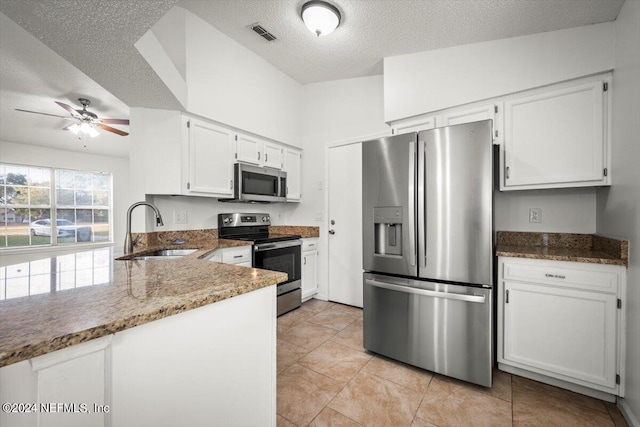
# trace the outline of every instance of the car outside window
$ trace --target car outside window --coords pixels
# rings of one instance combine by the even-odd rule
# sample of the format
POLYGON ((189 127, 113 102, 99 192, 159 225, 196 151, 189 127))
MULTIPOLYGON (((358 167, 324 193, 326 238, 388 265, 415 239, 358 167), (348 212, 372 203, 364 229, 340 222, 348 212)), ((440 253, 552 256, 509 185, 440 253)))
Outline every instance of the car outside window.
POLYGON ((65 245, 84 244, 94 242, 108 242, 112 240, 111 222, 112 174, 0 163, 0 248, 10 248, 49 245, 65 245), (51 221, 52 217, 56 218, 55 223, 51 221))

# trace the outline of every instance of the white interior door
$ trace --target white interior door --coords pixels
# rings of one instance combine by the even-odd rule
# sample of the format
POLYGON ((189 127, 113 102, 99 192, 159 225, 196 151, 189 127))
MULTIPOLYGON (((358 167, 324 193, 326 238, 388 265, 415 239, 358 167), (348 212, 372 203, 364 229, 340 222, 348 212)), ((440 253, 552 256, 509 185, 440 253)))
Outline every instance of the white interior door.
POLYGON ((328 254, 329 270, 328 293, 329 300, 358 307, 363 307, 362 260, 362 143, 346 145, 329 148, 329 174, 328 181, 329 203, 329 218, 328 254))

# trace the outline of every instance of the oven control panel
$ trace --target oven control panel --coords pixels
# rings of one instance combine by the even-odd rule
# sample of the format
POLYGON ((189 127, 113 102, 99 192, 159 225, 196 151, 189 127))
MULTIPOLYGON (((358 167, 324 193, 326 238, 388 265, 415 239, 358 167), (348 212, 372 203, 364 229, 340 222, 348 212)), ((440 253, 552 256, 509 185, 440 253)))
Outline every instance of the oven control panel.
POLYGON ((218 215, 218 224, 219 228, 224 227, 258 226, 270 225, 270 215, 266 213, 227 213, 218 215))

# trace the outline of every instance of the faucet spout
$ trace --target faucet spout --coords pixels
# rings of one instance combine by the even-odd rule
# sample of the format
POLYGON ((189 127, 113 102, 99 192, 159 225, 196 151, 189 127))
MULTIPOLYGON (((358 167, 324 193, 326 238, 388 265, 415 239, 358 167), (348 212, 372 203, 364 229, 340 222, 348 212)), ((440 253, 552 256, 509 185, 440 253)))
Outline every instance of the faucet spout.
POLYGON ((140 201, 132 204, 128 209, 127 214, 126 230, 126 234, 124 248, 124 253, 129 254, 133 252, 133 247, 139 236, 133 241, 131 233, 131 219, 133 210, 138 206, 144 205, 150 207, 154 211, 156 218, 156 225, 163 226, 163 222, 162 217, 157 207, 150 203, 144 201, 140 201))

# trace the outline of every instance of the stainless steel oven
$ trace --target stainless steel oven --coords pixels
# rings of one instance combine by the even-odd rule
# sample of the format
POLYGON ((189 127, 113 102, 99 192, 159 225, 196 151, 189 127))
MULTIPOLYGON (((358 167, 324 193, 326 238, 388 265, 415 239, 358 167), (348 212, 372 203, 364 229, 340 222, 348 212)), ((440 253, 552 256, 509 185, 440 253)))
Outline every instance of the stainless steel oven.
POLYGON ((301 304, 301 240, 290 240, 256 244, 253 246, 253 266, 262 269, 284 272, 288 274, 288 281, 278 285, 277 292, 277 314, 280 315, 299 307, 301 304))
POLYGON ((253 252, 252 267, 287 273, 288 277, 287 281, 278 285, 277 290, 277 312, 278 316, 301 306, 301 243, 299 235, 269 233, 270 215, 265 213, 231 213, 231 214, 218 214, 218 236, 222 238, 251 241, 253 245, 253 252))

